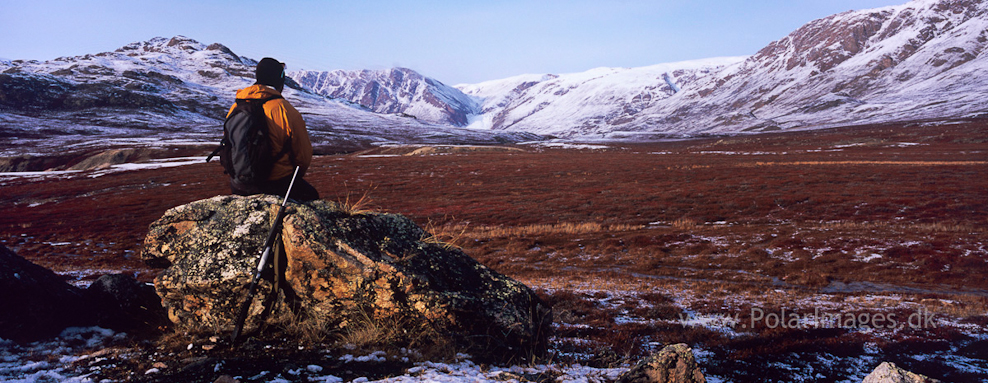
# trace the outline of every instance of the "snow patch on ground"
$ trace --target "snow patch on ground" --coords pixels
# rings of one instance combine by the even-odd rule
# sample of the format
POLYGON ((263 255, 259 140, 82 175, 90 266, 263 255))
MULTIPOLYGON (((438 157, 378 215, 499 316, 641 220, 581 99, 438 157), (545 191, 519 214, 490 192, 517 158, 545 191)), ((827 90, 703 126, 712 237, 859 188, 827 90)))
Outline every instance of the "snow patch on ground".
POLYGON ((541 148, 565 149, 588 150, 601 150, 611 148, 606 145, 582 144, 562 142, 547 142, 545 143, 540 143, 533 145, 541 148))
POLYGON ((179 158, 156 159, 141 163, 129 163, 110 165, 109 168, 95 171, 73 170, 48 171, 30 172, 0 172, 0 180, 4 179, 23 178, 40 181, 55 178, 70 178, 74 176, 81 175, 91 178, 96 178, 110 174, 124 171, 157 169, 190 165, 205 162, 206 157, 177 157, 179 158))
POLYGON ((59 336, 51 340, 21 345, 11 341, 0 339, 0 382, 91 382, 92 371, 81 371, 73 367, 73 363, 86 358, 99 357, 92 355, 97 351, 119 341, 125 340, 128 335, 99 327, 74 327, 65 329, 59 336))
MULTIPOLYGON (((94 371, 86 369, 83 362, 96 361, 106 356, 100 351, 125 340, 128 335, 99 327, 76 327, 67 329, 54 339, 21 345, 9 340, 0 339, 0 381, 15 383, 58 382, 93 382, 94 371)), ((539 376, 557 376, 555 382, 602 382, 615 380, 628 368, 594 368, 576 364, 570 365, 548 364, 529 366, 480 366, 469 360, 470 355, 460 354, 455 362, 448 363, 426 362, 417 363, 403 375, 375 381, 380 382, 489 382, 524 381, 524 377, 539 376)), ((337 358, 345 363, 381 363, 393 357, 382 350, 367 355, 357 356, 349 354, 337 358)), ((318 365, 309 365, 304 368, 312 382, 344 382, 341 378, 318 365)), ((248 378, 252 381, 275 382, 295 381, 302 372, 302 368, 287 372, 290 376, 263 372, 248 378)), ((152 368, 141 373, 147 375, 161 373, 160 369, 152 368)), ((369 378, 356 378, 352 382, 370 382, 369 378)))

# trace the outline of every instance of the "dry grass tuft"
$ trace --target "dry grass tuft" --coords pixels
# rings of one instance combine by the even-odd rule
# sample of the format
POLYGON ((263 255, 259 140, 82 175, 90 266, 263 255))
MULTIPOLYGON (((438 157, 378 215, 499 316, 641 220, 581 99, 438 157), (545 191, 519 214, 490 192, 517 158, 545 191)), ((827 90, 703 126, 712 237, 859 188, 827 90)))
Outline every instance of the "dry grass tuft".
POLYGON ((369 195, 374 188, 367 190, 357 199, 352 199, 352 193, 348 191, 343 198, 337 202, 341 210, 350 215, 362 214, 374 211, 368 207, 372 204, 372 199, 369 195))
POLYGON ((398 327, 372 320, 365 317, 364 320, 355 323, 351 323, 342 333, 339 339, 340 343, 361 349, 374 347, 380 345, 386 345, 395 343, 399 337, 398 327))
POLYGON ((421 322, 410 321, 397 315, 382 317, 375 317, 365 312, 358 312, 347 321, 339 333, 338 342, 343 348, 370 351, 385 351, 391 354, 400 354, 403 350, 412 350, 425 360, 442 360, 451 359, 459 350, 451 341, 449 337, 437 332, 434 328, 421 322))
POLYGON ((639 230, 645 227, 642 225, 603 225, 599 223, 591 222, 578 223, 542 224, 509 227, 501 226, 481 226, 473 228, 468 231, 464 230, 465 236, 475 239, 484 239, 525 236, 538 236, 564 234, 587 234, 605 232, 617 232, 639 230))
POLYGON ((947 233, 969 233, 980 232, 984 229, 972 225, 937 222, 933 223, 895 223, 886 221, 870 222, 837 221, 833 222, 826 222, 815 228, 827 230, 863 230, 886 229, 899 230, 908 232, 947 233))
POLYGON ((311 345, 320 344, 335 334, 336 330, 332 329, 321 317, 307 310, 294 310, 284 309, 278 311, 277 316, 270 321, 284 333, 288 335, 293 339, 297 339, 302 344, 307 344, 311 345))
POLYGON ((439 245, 448 250, 453 249, 462 249, 461 242, 467 230, 467 225, 463 224, 459 225, 454 225, 448 224, 440 226, 429 220, 426 224, 424 230, 426 234, 421 240, 426 243, 435 244, 439 245))
POLYGON ((670 225, 674 228, 682 230, 686 230, 694 228, 700 224, 698 220, 688 217, 682 217, 673 221, 670 225))

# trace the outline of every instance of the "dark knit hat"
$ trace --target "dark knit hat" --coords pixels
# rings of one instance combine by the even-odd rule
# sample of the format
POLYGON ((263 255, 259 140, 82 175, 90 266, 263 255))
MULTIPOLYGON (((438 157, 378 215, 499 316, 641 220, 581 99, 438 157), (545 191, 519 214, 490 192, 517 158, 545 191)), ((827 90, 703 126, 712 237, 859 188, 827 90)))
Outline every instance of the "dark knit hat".
POLYGON ((270 86, 280 90, 283 88, 285 82, 284 73, 285 68, 284 64, 270 57, 263 58, 257 65, 255 73, 256 79, 256 83, 270 86))

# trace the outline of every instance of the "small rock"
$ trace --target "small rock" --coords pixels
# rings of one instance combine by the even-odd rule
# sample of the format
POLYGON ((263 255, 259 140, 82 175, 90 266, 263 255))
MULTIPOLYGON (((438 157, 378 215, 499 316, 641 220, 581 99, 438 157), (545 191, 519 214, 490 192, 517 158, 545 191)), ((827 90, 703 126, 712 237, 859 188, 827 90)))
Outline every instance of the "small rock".
POLYGON ((865 377, 862 383, 939 383, 940 381, 936 379, 929 378, 923 375, 916 374, 898 367, 893 362, 883 362, 871 373, 865 377))
POLYGON ((697 365, 691 348, 685 344, 676 344, 665 347, 660 351, 640 361, 633 367, 619 378, 618 383, 706 383, 705 378, 697 365))

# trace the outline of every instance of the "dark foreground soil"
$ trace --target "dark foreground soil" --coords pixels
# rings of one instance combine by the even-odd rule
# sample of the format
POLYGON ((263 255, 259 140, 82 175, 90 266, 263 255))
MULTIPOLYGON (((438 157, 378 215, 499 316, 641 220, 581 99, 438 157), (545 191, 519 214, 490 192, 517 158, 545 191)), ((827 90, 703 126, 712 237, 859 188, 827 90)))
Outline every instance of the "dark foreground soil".
MULTIPOLYGON (((586 148, 521 147, 522 151, 429 151, 429 155, 400 156, 393 150, 318 157, 306 177, 326 198, 362 208, 404 214, 492 268, 534 286, 554 306, 557 328, 553 360, 605 366, 630 361, 667 343, 686 342, 698 349, 705 372, 732 381, 828 381, 852 378, 883 360, 947 381, 979 381, 988 378, 983 371, 964 366, 988 363, 988 233, 988 124, 980 122, 940 126, 875 126, 792 133, 586 148), (826 312, 840 325, 824 326, 788 321, 785 310, 800 317, 826 312), (909 319, 918 311, 938 320, 914 327, 909 319), (686 319, 707 319, 700 326, 686 319)), ((171 207, 229 192, 219 164, 213 163, 89 176, 0 178, 0 241, 20 255, 82 283, 121 270, 151 282, 156 274, 139 260, 146 227, 171 207)), ((151 369, 152 358, 138 359, 125 369, 151 369)), ((231 355, 205 354, 205 361, 234 360, 231 355)))

